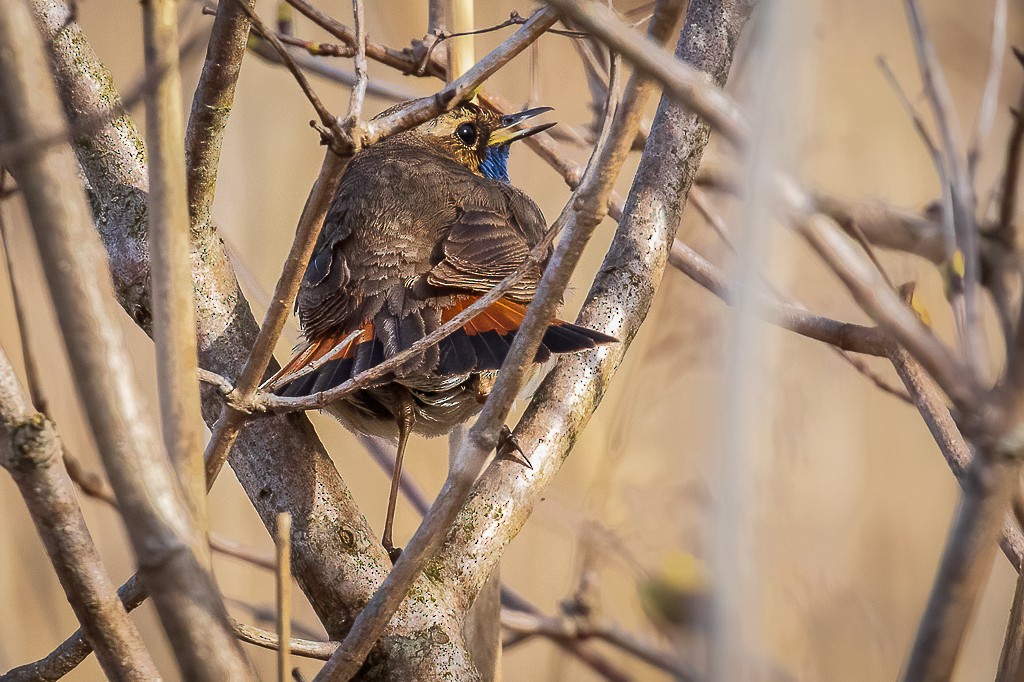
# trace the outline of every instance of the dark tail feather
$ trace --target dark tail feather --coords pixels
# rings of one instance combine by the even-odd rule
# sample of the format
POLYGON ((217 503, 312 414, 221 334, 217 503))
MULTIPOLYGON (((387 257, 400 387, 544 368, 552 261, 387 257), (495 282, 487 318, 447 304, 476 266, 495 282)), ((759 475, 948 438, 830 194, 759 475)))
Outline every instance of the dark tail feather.
MULTIPOLYGON (((397 320, 375 318, 374 324, 367 324, 357 339, 336 335, 309 342, 268 385, 268 389, 281 396, 302 396, 324 391, 341 384, 408 347, 475 301, 475 297, 466 297, 450 309, 442 311, 439 319, 397 320)), ((435 352, 428 351, 419 359, 404 363, 397 373, 398 378, 411 369, 433 371, 444 376, 500 369, 525 313, 525 306, 502 299, 454 333, 441 341, 435 352)), ((570 353, 590 349, 601 344, 618 342, 612 336, 556 319, 546 331, 533 361, 544 362, 553 354, 570 353)), ((395 380, 395 372, 380 378, 380 384, 395 380)))

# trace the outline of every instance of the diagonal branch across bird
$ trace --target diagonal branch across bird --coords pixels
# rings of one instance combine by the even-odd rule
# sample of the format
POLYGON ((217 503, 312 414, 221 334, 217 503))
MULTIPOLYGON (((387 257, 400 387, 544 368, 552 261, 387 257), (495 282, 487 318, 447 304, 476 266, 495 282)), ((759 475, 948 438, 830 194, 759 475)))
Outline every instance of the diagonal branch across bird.
MULTIPOLYGON (((552 127, 554 122, 521 128, 522 123, 552 109, 545 106, 502 117, 475 104, 468 102, 415 128, 372 145, 353 158, 339 184, 295 303, 306 342, 266 387, 281 396, 306 396, 332 388, 397 354, 445 323, 516 270, 545 235, 546 222, 536 203, 509 183, 507 164, 512 143, 552 127)), ((543 273, 543 263, 521 279, 506 295, 454 333, 374 383, 334 403, 327 409, 352 431, 398 439, 398 449, 382 543, 394 560, 397 554, 391 533, 401 469, 409 435, 441 436, 480 411, 543 273)), ((555 319, 544 334, 534 362, 543 364, 554 353, 577 352, 615 341, 611 336, 555 319)))

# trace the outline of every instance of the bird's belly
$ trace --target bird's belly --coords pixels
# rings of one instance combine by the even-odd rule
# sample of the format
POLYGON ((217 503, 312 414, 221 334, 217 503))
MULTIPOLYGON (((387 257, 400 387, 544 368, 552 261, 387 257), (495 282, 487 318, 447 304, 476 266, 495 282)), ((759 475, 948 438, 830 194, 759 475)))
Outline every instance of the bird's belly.
MULTIPOLYGON (((447 434, 457 425, 466 421, 479 412, 486 394, 480 392, 480 374, 469 375, 402 378, 399 383, 413 396, 416 414, 412 432, 429 437, 433 437, 447 434)), ((389 438, 398 438, 397 423, 394 415, 397 408, 394 391, 389 385, 360 390, 331 405, 327 410, 352 431, 389 438)))

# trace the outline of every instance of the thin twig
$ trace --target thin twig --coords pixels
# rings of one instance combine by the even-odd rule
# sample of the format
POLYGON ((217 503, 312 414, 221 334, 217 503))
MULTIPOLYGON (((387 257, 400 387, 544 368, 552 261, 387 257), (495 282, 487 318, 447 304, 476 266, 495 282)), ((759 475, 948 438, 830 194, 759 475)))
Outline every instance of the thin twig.
POLYGON ((975 196, 969 173, 962 158, 964 151, 952 96, 933 46, 927 37, 916 0, 904 0, 922 81, 942 140, 943 168, 948 169, 949 207, 957 245, 962 254, 964 264, 962 277, 963 293, 963 318, 959 325, 964 353, 969 364, 978 376, 985 376, 989 361, 985 347, 978 303, 978 290, 980 283, 979 237, 975 215, 975 196))
MULTIPOLYGON (((291 571, 290 567, 291 537, 291 513, 283 512, 278 515, 275 531, 276 561, 276 623, 279 642, 291 642, 291 571)), ((289 647, 278 647, 278 682, 286 682, 290 676, 291 665, 290 656, 291 651, 289 647)))
POLYGON ((350 136, 353 139, 357 152, 361 143, 361 136, 360 131, 363 102, 366 94, 368 80, 366 54, 366 31, 364 5, 363 0, 353 0, 354 23, 356 35, 356 51, 354 61, 354 67, 356 83, 352 90, 349 107, 347 121, 350 136))
POLYGON ((599 639, 632 656, 656 668, 669 673, 677 680, 692 681, 700 679, 698 672, 684 663, 671 653, 624 630, 617 624, 606 622, 595 622, 572 618, 540 617, 527 613, 505 609, 502 613, 501 622, 502 626, 512 632, 528 636, 541 635, 557 641, 599 639))
POLYGON ((979 111, 971 135, 966 153, 967 171, 973 181, 981 153, 981 147, 991 131, 997 108, 999 96, 999 89, 1006 46, 1008 0, 995 0, 992 21, 992 36, 990 40, 989 61, 985 83, 980 101, 979 111))
MULTIPOLYGON (((353 73, 338 68, 293 47, 290 51, 294 62, 306 72, 349 87, 355 85, 356 79, 353 73)), ((419 97, 419 93, 400 84, 375 79, 368 82, 367 94, 394 102, 403 102, 419 97)), ((254 33, 255 39, 248 44, 252 52, 265 61, 284 66, 282 58, 269 42, 254 33)))
MULTIPOLYGON (((279 635, 260 628, 231 619, 231 624, 238 638, 248 643, 270 650, 281 651, 279 635)), ((328 660, 338 646, 338 642, 321 642, 303 639, 291 638, 286 650, 289 654, 297 656, 322 660, 328 660)), ((290 670, 284 680, 292 678, 290 670)))
MULTIPOLYGON (((299 85, 307 99, 313 107, 323 127, 334 135, 334 140, 329 139, 325 141, 335 145, 342 149, 347 148, 350 144, 336 117, 327 109, 298 66, 289 51, 278 38, 274 32, 269 29, 250 6, 247 0, 235 0, 248 16, 254 29, 260 33, 274 48, 299 85)), ((223 0, 228 3, 232 0, 223 0)))

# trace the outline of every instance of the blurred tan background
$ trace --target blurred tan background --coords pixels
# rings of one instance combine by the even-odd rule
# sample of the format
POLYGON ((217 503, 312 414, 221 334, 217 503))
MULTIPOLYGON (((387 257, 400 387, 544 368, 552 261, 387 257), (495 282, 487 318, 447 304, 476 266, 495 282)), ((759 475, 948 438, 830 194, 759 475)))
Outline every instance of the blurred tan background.
MULTIPOLYGON (((914 635, 956 500, 957 486, 914 409, 881 392, 821 345, 762 325, 766 385, 759 386, 758 448, 748 456, 759 468, 751 501, 758 541, 748 554, 760 591, 750 644, 755 655, 799 680, 879 680, 895 678, 914 635)), ((660 636, 640 606, 636 585, 684 556, 707 557, 722 425, 723 338, 729 310, 677 272, 669 271, 649 317, 597 414, 533 518, 502 560, 502 579, 549 614, 576 590, 584 570, 594 576, 600 613, 654 641, 660 636)), ((924 106, 901 2, 824 0, 804 3, 793 61, 788 139, 798 175, 814 186, 853 196, 879 197, 918 208, 938 192, 937 177, 910 123, 873 61, 885 55, 917 105, 924 106)), ((244 66, 222 160, 215 216, 258 318, 262 316, 322 154, 308 123, 314 114, 287 72, 250 55, 244 66)), ((14 486, 0 474, 0 670, 44 656, 77 626, 14 486)), ((97 472, 101 468, 80 412, 21 210, 11 201, 4 210, 13 233, 15 275, 31 295, 29 333, 40 359, 47 397, 69 450, 97 472)), ((987 63, 992 3, 921 0, 925 18, 947 72, 965 132, 973 125, 987 63)), ((581 128, 590 122, 589 97, 578 60, 568 38, 545 36, 535 54, 540 67, 532 79, 528 53, 497 75, 488 87, 514 101, 553 105, 562 124, 581 128)), ((777 283, 816 311, 863 322, 844 292, 782 227, 774 226, 765 260, 777 283)), ((80 0, 80 17, 96 49, 124 88, 138 79, 142 69, 139 7, 120 0, 80 0)), ((1000 554, 957 673, 961 681, 992 679, 1013 589, 1013 571, 1000 554)), ((311 417, 372 525, 382 525, 389 476, 377 468, 350 434, 326 416, 311 417)), ((505 680, 592 680, 595 675, 543 639, 532 639, 504 653, 505 680)), ((272 543, 233 477, 224 475, 210 497, 214 531, 267 552, 272 543)), ((401 48, 426 31, 425 0, 385 0, 365 3, 371 38, 401 48)), ((995 127, 983 150, 978 196, 986 198, 1000 172, 1010 120, 1008 108, 1021 89, 1021 69, 1007 57, 995 127)), ((569 195, 560 177, 524 147, 512 154, 511 177, 553 218, 569 195)), ((133 563, 118 516, 99 502, 83 499, 85 515, 115 581, 129 576, 133 563)), ((273 576, 237 560, 216 556, 215 572, 226 597, 265 607, 273 605, 273 576)), ((896 282, 917 279, 938 329, 948 331, 949 319, 936 272, 922 261, 886 254, 883 261, 896 282)), ((443 481, 447 461, 444 441, 414 440, 406 470, 432 495, 443 481)), ((125 316, 123 327, 151 405, 156 405, 152 344, 125 316)), ((563 316, 574 316, 613 231, 606 221, 577 276, 563 316)), ((0 279, 0 343, 17 363, 22 361, 7 277, 0 279)), ((724 253, 700 218, 690 210, 679 235, 721 264, 724 253)), ((135 613, 162 669, 173 676, 174 666, 149 605, 135 613)), ((480 28, 532 10, 531 2, 476 2, 480 28)), ((404 77, 371 62, 370 76, 427 95, 438 82, 404 77)), ((664 680, 664 674, 602 645, 601 650, 638 680, 664 680)), ((313 83, 330 108, 344 111, 348 90, 316 79, 313 83)), ((1010 44, 1024 45, 1022 8, 1013 2, 1008 30, 1010 44)), ((201 50, 185 61, 186 111, 202 59, 201 50)), ((409 538, 418 516, 401 503, 395 541, 409 538)), ((183 34, 209 28, 195 3, 182 15, 183 34)), ((265 680, 274 675, 273 653, 247 646, 265 680)), ((296 617, 317 638, 324 633, 300 597, 296 617)), ((507 29, 477 38, 478 57, 509 33, 507 29)), ((101 679, 92 657, 68 679, 101 679)), ((320 2, 320 6, 349 22, 349 2, 320 2)), ((277 349, 282 360, 298 337, 293 323, 277 349)), ((297 36, 328 40, 300 18, 297 36)), ((391 105, 387 100, 369 99, 369 115, 391 105)), ((270 20, 276 5, 260 0, 259 11, 270 20)), ((727 202, 715 201, 727 218, 740 215, 727 202)), ((243 608, 231 607, 240 620, 257 620, 243 608)), ((619 189, 627 192, 635 158, 619 189)), ((643 3, 615 2, 624 11, 643 3)), ((320 664, 299 663, 308 674, 320 664)))

